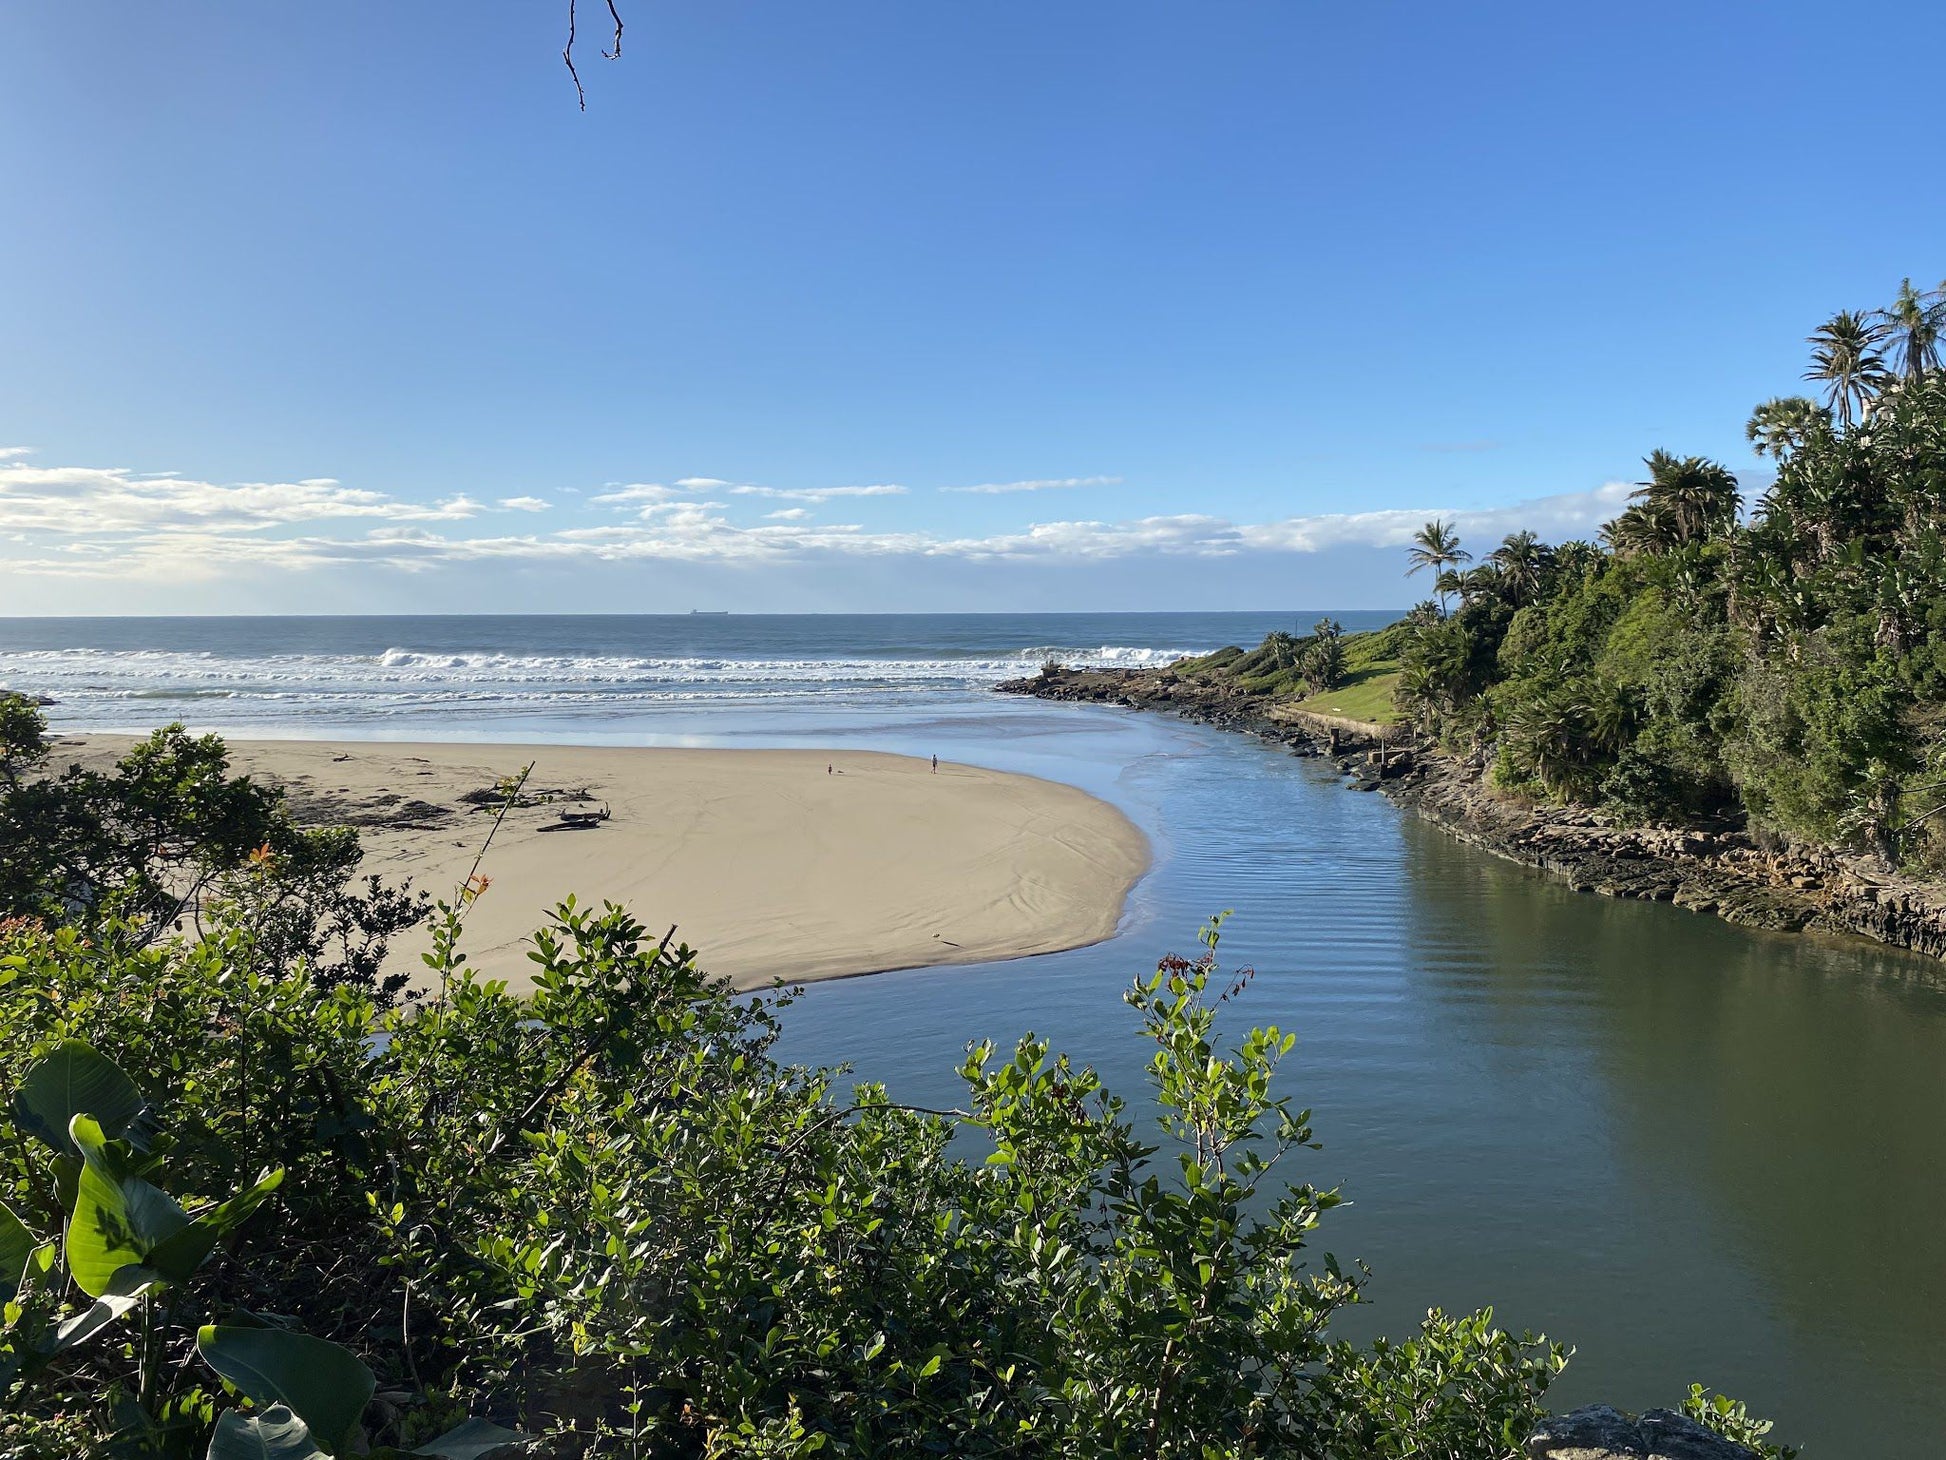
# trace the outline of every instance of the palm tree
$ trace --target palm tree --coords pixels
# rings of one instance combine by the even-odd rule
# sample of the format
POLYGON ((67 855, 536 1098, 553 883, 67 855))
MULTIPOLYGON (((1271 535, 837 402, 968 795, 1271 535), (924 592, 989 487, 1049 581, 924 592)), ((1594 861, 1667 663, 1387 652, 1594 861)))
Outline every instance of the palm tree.
POLYGON ((1440 586, 1447 570, 1471 560, 1472 555, 1462 548, 1458 537, 1451 524, 1435 519, 1426 523, 1414 536, 1408 555, 1411 565, 1406 572, 1409 577, 1424 569, 1431 569, 1435 575, 1435 589, 1443 606, 1448 590, 1440 586))
POLYGON ((1488 561, 1499 568, 1499 587, 1509 602, 1518 608, 1538 594, 1553 566, 1553 549, 1543 542, 1531 531, 1524 530, 1505 537, 1501 546, 1489 555, 1488 561))
POLYGON ((1583 768, 1590 743, 1587 725, 1591 708, 1586 693, 1580 683, 1559 684, 1514 702, 1506 717, 1507 742, 1517 764, 1523 762, 1551 794, 1564 790, 1583 768))
POLYGON ((1600 537, 1607 549, 1622 558, 1659 553, 1667 549, 1674 540, 1673 526, 1657 508, 1645 503, 1630 506, 1602 527, 1600 537))
POLYGON ((1902 281, 1898 296, 1890 308, 1874 312, 1879 329, 1892 343, 1895 363, 1904 379, 1915 379, 1940 366, 1941 333, 1946 330, 1946 288, 1923 293, 1916 291, 1909 277, 1902 281))
POLYGON ((1773 398, 1756 407, 1746 425, 1746 436, 1758 457, 1768 456, 1780 463, 1801 447, 1819 424, 1829 425, 1829 414, 1805 396, 1773 398))
POLYGON ((1475 640, 1459 619, 1449 619, 1423 629, 1407 648, 1399 692, 1399 704, 1424 728, 1437 732, 1446 716, 1453 712, 1478 688, 1474 681, 1475 640))
POLYGON ((1724 534, 1735 524, 1740 503, 1736 477, 1721 465, 1700 456, 1678 458, 1659 448, 1645 460, 1650 476, 1630 497, 1644 505, 1659 524, 1665 523, 1679 545, 1724 534))
POLYGON ((1883 357, 1876 348, 1882 336, 1882 329, 1854 311, 1841 311, 1814 332, 1808 341, 1813 347, 1813 363, 1804 378, 1825 383, 1825 403, 1843 426, 1850 428, 1857 413, 1862 413, 1889 378, 1883 357))
POLYGON ((1834 473, 1819 473, 1798 484, 1788 504, 1801 530, 1808 527, 1814 551, 1813 562, 1823 563, 1835 558, 1843 541, 1849 540, 1856 528, 1860 505, 1854 483, 1845 475, 1834 473))
POLYGON ((1502 564, 1489 554, 1489 559, 1468 570, 1454 573, 1453 591, 1459 594, 1463 604, 1479 599, 1493 597, 1501 591, 1504 575, 1502 564))
POLYGON ((1559 544, 1555 551, 1555 565, 1557 573, 1565 579, 1579 582, 1603 567, 1605 556, 1599 546, 1584 540, 1572 539, 1559 544))
POLYGON ((1316 693, 1336 689, 1343 681, 1345 673, 1345 651, 1341 638, 1334 634, 1319 637, 1306 649, 1300 662, 1300 671, 1316 693))

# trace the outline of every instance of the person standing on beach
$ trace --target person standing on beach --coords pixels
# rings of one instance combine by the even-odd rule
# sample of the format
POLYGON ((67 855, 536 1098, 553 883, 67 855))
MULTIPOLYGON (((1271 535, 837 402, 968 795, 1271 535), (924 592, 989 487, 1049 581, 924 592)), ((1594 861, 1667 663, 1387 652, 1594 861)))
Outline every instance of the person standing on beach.
POLYGON ((939 762, 936 752, 931 758, 931 772, 936 775, 939 762))

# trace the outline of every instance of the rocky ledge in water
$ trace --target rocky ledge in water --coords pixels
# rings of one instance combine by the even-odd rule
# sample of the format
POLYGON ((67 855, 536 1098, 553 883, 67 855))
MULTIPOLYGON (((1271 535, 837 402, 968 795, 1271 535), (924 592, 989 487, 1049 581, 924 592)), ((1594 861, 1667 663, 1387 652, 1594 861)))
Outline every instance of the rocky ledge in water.
POLYGON ((1669 1410, 1650 1410, 1636 1419, 1604 1405, 1593 1405, 1550 1420, 1527 1443, 1528 1460, 1758 1460, 1756 1451, 1722 1436, 1686 1416, 1669 1410))
POLYGON ((1294 710, 1225 682, 1193 682, 1163 670, 1057 670, 999 685, 1001 692, 1170 713, 1288 745, 1295 753, 1329 756, 1360 790, 1378 790, 1465 843, 1545 872, 1577 889, 1609 896, 1664 901, 1761 929, 1855 934, 1936 957, 1946 957, 1946 894, 1867 861, 1815 846, 1762 846, 1742 828, 1618 827, 1599 811, 1537 802, 1498 791, 1488 784, 1484 765, 1411 743, 1374 724, 1294 710))

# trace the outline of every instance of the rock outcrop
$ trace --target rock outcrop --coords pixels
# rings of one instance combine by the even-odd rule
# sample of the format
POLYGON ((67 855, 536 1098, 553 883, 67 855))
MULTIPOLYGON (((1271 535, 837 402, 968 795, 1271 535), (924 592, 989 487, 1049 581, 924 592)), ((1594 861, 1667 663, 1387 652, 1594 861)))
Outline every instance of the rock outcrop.
POLYGON ((1636 1419, 1604 1405, 1593 1405, 1549 1420, 1527 1443, 1528 1460, 1759 1460, 1757 1452, 1671 1410, 1650 1410, 1636 1419))
POLYGON ((1394 740, 1382 726, 1290 709, 1221 679, 1196 679, 1163 670, 1061 670, 1003 684, 1001 691, 1054 700, 1106 703, 1173 714, 1287 745, 1297 754, 1329 756, 1360 791, 1378 790, 1462 842, 1549 874, 1580 890, 1609 896, 1661 901, 1763 929, 1854 934, 1936 957, 1946 957, 1946 891, 1824 847, 1766 847, 1740 828, 1646 828, 1617 826, 1599 812, 1512 797, 1489 786, 1483 765, 1394 740))

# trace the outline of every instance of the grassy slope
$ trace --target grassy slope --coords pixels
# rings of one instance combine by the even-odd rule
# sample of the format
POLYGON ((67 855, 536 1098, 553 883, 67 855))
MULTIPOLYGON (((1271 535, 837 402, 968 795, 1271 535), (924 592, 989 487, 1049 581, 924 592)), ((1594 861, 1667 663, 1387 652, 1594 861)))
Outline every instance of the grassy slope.
POLYGON ((1390 636, 1381 633, 1350 635, 1345 638, 1347 666, 1346 682, 1336 689, 1296 700, 1295 708, 1384 724, 1395 723, 1398 718, 1392 698, 1400 673, 1400 665, 1390 636))
POLYGON ((1399 676, 1398 635, 1386 631, 1345 635, 1344 642, 1347 673, 1345 683, 1333 691, 1312 695, 1296 670, 1277 668, 1262 649, 1247 652, 1233 647, 1199 658, 1184 661, 1176 667, 1182 678, 1207 681, 1229 676, 1243 689, 1270 697, 1289 707, 1361 721, 1389 724, 1397 721, 1392 695, 1399 676))

